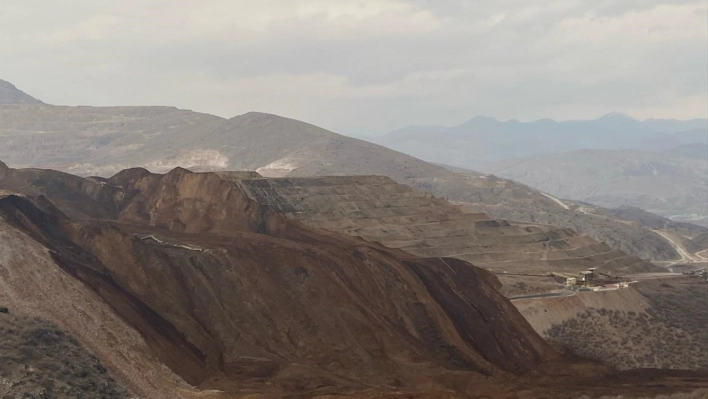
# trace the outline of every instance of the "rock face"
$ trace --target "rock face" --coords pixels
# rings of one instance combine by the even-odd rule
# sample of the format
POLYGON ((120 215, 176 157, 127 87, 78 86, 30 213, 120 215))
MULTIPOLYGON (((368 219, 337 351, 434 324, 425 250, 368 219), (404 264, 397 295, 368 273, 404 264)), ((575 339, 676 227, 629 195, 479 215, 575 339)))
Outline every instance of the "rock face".
POLYGON ((0 79, 0 104, 43 104, 42 102, 28 95, 15 87, 15 86, 8 82, 0 79))
MULTIPOLYGON (((247 197, 237 184, 211 173, 195 174, 179 168, 163 176, 134 168, 105 181, 67 184, 77 178, 61 174, 44 176, 43 197, 4 196, 0 200, 1 219, 48 248, 57 266, 90 289, 145 339, 151 354, 191 385, 228 391, 248 389, 278 392, 340 392, 368 387, 449 388, 450 382, 525 372, 558 357, 498 290, 499 282, 489 273, 457 259, 423 259, 349 236, 314 229, 285 218, 247 197), (101 219, 83 209, 92 201, 101 219), (65 201, 70 191, 79 201, 65 201), (71 214, 85 217, 82 221, 69 219, 71 214), (59 208, 48 200, 57 195, 59 208)), ((0 182, 0 187, 13 187, 24 171, 13 171, 0 182)))

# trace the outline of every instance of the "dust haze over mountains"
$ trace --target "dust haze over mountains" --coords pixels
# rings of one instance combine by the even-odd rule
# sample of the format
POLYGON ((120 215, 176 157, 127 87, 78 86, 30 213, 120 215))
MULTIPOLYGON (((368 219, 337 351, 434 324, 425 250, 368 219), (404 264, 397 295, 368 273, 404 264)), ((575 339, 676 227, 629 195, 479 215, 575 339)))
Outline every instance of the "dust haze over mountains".
POLYGON ((706 225, 708 221, 708 146, 708 119, 678 120, 651 119, 639 121, 617 112, 594 120, 558 122, 548 119, 525 123, 514 120, 502 122, 492 118, 476 117, 459 126, 449 128, 440 126, 412 126, 394 131, 375 140, 385 146, 430 161, 485 172, 512 179, 561 198, 581 201, 612 208, 624 205, 637 206, 665 216, 706 225))

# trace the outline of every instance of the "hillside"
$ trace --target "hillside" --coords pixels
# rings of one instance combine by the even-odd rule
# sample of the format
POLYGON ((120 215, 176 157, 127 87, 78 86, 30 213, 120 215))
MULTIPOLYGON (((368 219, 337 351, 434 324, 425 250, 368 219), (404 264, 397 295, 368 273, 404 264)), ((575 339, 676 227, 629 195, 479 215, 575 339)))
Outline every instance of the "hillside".
POLYGON ((705 325, 708 321, 708 314, 704 305, 708 295, 708 284, 698 278, 679 277, 659 280, 648 280, 642 281, 628 289, 594 293, 581 293, 568 297, 515 301, 514 303, 540 334, 559 350, 609 363, 620 369, 647 368, 678 368, 704 370, 708 369, 708 349, 705 325))
MULTIPOLYGON (((120 170, 138 164, 160 169, 161 160, 181 153, 181 140, 206 134, 224 121, 219 117, 181 110, 171 107, 71 107, 40 105, 0 105, 0 137, 3 141, 0 157, 6 163, 20 167, 46 167, 90 175, 110 175, 120 170)), ((223 160, 206 151, 195 151, 181 161, 183 167, 204 166, 222 169, 228 166, 223 160)))
MULTIPOLYGON (((457 379, 483 379, 487 376, 521 373, 557 357, 501 294, 494 276, 463 261, 419 258, 356 239, 309 228, 278 216, 245 197, 238 187, 214 174, 194 174, 179 168, 164 176, 133 168, 99 184, 71 185, 81 179, 59 173, 42 176, 47 196, 28 198, 9 194, 0 199, 4 288, 0 300, 19 312, 42 311, 49 320, 67 329, 89 347, 99 347, 108 364, 120 379, 133 374, 132 368, 146 370, 162 382, 163 396, 148 395, 151 388, 138 379, 129 384, 140 394, 156 399, 182 388, 158 366, 164 363, 172 373, 200 390, 217 389, 224 392, 329 393, 398 388, 441 390, 457 379), (109 347, 80 321, 81 308, 108 306, 112 310, 96 319, 96 323, 114 313, 136 332, 120 336, 116 320, 103 320, 101 331, 115 331, 109 347), (73 282, 53 283, 27 302, 27 286, 35 273, 44 273, 46 279, 63 270, 63 278, 85 285, 83 302, 73 304, 73 282), (80 222, 64 214, 87 215, 88 197, 104 217, 80 222), (51 262, 35 260, 25 267, 25 258, 47 256, 30 247, 39 245, 51 251, 51 262), (148 349, 139 357, 130 342, 137 332, 148 349), (64 199, 70 190, 80 201, 59 201, 59 209, 48 199, 56 195, 64 199), (58 307, 63 310, 54 315, 50 310, 58 307)), ((7 170, 0 184, 5 190, 26 178, 23 171, 7 170)))
MULTIPOLYGON (((696 142, 690 144, 686 144, 671 148, 663 151, 662 153, 672 156, 691 158, 695 159, 702 160, 708 159, 708 144, 700 143, 700 140, 696 140, 696 142)), ((704 131, 699 133, 705 133, 704 131)))
POLYGON ((636 120, 625 115, 613 113, 594 120, 557 122, 549 119, 527 122, 512 120, 504 122, 491 118, 477 117, 459 126, 446 128, 413 126, 395 131, 376 140, 379 144, 426 160, 493 174, 514 180, 561 198, 582 201, 609 208, 625 205, 634 205, 666 217, 705 224, 707 216, 704 205, 708 200, 705 189, 708 164, 708 120, 636 120))
POLYGON ((0 80, 0 104, 42 104, 42 102, 32 97, 18 89, 10 83, 1 79, 0 80))
POLYGON ((653 372, 645 376, 612 372, 594 363, 563 359, 539 337, 512 304, 500 292, 495 276, 466 262, 451 258, 421 258, 352 237, 317 229, 287 219, 247 197, 237 181, 239 174, 192 173, 180 168, 161 176, 142 169, 128 169, 108 179, 85 179, 57 172, 0 168, 0 239, 0 298, 18 317, 40 316, 76 337, 78 342, 95 353, 114 377, 141 397, 221 399, 345 395, 353 398, 392 397, 431 398, 491 397, 528 398, 574 398, 580 395, 654 396, 708 387, 705 377, 695 373, 653 372), (41 189, 41 196, 11 194, 18 185, 28 192, 41 189))
POLYGON ((333 175, 383 175, 438 196, 480 206, 479 210, 496 218, 540 222, 578 230, 630 254, 653 260, 666 260, 678 257, 673 248, 664 240, 644 235, 643 231, 608 221, 600 225, 577 213, 566 214, 555 202, 519 184, 513 195, 504 194, 501 208, 498 186, 489 184, 482 175, 461 175, 440 167, 368 142, 342 136, 303 122, 264 113, 250 113, 226 120, 214 116, 166 107, 63 107, 26 105, 22 106, 0 106, 0 135, 5 143, 0 149, 0 159, 15 167, 48 167, 77 174, 108 176, 130 166, 141 166, 155 172, 164 172, 179 166, 195 171, 222 170, 256 170, 263 176, 294 177, 333 175), (540 209, 549 217, 534 214, 540 209))
POLYGON ((561 198, 581 201, 608 208, 630 205, 676 220, 685 220, 691 215, 708 217, 705 205, 708 201, 708 156, 701 159, 674 156, 646 151, 624 150, 584 150, 524 159, 511 160, 498 164, 486 166, 483 170, 514 180, 561 198))
POLYGON ((615 275, 663 271, 654 265, 568 229, 530 223, 509 222, 491 217, 483 213, 472 213, 463 208, 380 176, 356 176, 351 177, 293 178, 256 178, 237 182, 243 192, 261 204, 290 218, 301 221, 307 225, 356 236, 423 257, 451 257, 467 261, 496 272, 504 285, 505 294, 519 294, 519 283, 525 281, 525 277, 511 277, 504 274, 546 276, 545 285, 534 289, 542 291, 564 288, 550 276, 550 272, 561 272, 575 275, 583 270, 593 267, 604 273, 615 275))
POLYGON ((495 218, 556 226, 572 229, 630 254, 655 261, 677 259, 679 255, 669 241, 640 225, 630 223, 612 216, 599 217, 581 206, 549 196, 520 183, 490 175, 484 175, 459 168, 451 168, 458 173, 449 177, 430 180, 422 179, 412 179, 410 183, 414 188, 431 192, 465 206, 473 212, 483 212, 495 218))
POLYGON ((14 315, 11 309, 9 314, 0 313, 0 332, 3 338, 0 342, 0 352, 4 361, 0 364, 0 394, 4 398, 45 398, 68 399, 133 399, 131 395, 116 383, 98 359, 86 352, 72 336, 41 319, 14 315))

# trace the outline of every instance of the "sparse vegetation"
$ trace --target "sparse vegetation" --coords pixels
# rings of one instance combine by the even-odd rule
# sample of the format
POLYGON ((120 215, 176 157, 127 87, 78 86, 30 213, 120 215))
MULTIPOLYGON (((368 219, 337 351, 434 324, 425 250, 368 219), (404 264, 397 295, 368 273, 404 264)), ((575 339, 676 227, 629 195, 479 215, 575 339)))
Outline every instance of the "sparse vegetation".
POLYGON ((650 306, 646 312, 627 312, 604 309, 589 309, 576 317, 559 325, 555 325, 544 333, 551 344, 560 349, 587 358, 594 359, 621 369, 648 368, 708 370, 708 309, 705 305, 708 301, 708 285, 692 283, 671 285, 665 282, 652 281, 639 284, 641 292, 650 300, 650 306))
MULTIPOLYGON (((653 397, 647 397, 645 396, 637 399, 704 399, 708 398, 708 390, 703 389, 699 389, 692 392, 686 393, 680 393, 668 395, 661 395, 653 397)), ((624 396, 603 396, 596 399, 624 399, 624 396)), ((578 399, 594 399, 586 395, 584 395, 577 398, 578 399)))
POLYGON ((2 399, 125 399, 132 397, 112 379, 105 368, 96 357, 86 352, 74 338, 63 331, 40 319, 11 315, 0 315, 0 395, 2 399))

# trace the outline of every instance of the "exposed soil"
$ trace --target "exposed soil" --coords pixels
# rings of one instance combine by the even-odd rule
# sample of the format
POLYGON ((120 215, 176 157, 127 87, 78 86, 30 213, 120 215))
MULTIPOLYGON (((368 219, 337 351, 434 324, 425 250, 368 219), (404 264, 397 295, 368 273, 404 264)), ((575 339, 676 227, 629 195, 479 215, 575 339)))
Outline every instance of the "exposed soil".
MULTIPOLYGON (((92 349, 116 378, 141 397, 225 399, 342 395, 364 397, 572 398, 582 394, 642 396, 691 391, 708 387, 708 377, 703 373, 617 373, 597 363, 563 357, 542 339, 500 291, 501 284, 493 274, 455 258, 422 258, 355 237, 320 230, 286 218, 248 198, 235 182, 212 174, 195 174, 179 168, 164 176, 133 168, 107 180, 84 181, 58 174, 47 175, 42 197, 10 195, 0 198, 0 300, 29 314, 38 313, 75 335, 81 344, 92 349), (60 187, 58 200, 51 199, 60 187)), ((0 183, 9 188, 21 186, 12 169, 0 170, 0 183)))

